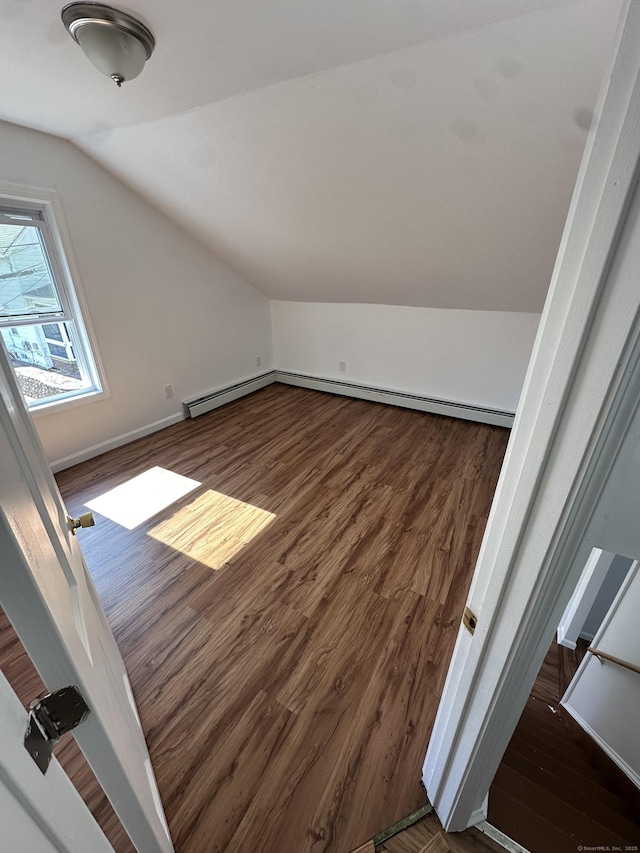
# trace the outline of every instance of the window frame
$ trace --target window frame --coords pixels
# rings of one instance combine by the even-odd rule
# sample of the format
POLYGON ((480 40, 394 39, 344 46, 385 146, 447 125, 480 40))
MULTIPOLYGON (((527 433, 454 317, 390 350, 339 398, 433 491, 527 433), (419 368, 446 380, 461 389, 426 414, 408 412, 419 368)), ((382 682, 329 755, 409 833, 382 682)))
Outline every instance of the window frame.
POLYGON ((67 327, 76 358, 81 369, 90 379, 92 383, 90 388, 64 394, 28 405, 29 412, 34 418, 97 401, 111 396, 83 288, 78 267, 75 259, 66 222, 58 194, 52 190, 22 186, 0 182, 0 208, 16 213, 38 214, 39 227, 55 284, 63 311, 37 316, 11 317, 5 328, 72 322, 71 328, 67 327))

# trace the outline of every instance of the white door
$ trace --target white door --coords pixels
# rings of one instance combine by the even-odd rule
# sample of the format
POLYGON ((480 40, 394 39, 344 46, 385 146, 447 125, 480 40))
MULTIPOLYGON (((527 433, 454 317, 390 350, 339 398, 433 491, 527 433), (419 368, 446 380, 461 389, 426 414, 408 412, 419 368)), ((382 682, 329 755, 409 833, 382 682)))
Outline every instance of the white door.
POLYGON ((35 851, 42 853, 57 851, 61 853, 108 853, 112 848, 83 801, 54 757, 47 772, 44 776, 22 745, 28 717, 6 679, 0 671, 0 821, 3 849, 13 851, 35 851))
POLYGON ((67 526, 65 509, 4 351, 0 346, 0 555, 0 602, 50 692, 68 685, 78 685, 92 713, 73 734, 139 853, 159 853, 173 848, 126 670, 75 538, 67 526))
POLYGON ((591 648, 617 659, 616 661, 590 654, 586 655, 561 701, 571 714, 638 787, 640 787, 640 715, 636 712, 640 705, 640 635, 637 630, 638 614, 640 607, 640 565, 635 562, 593 641, 591 648))

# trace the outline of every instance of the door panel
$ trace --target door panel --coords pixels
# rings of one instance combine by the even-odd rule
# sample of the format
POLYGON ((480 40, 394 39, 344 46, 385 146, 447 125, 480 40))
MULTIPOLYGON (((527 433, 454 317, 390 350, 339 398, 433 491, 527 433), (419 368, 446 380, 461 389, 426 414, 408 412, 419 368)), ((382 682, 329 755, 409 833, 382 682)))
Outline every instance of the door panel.
POLYGON ((42 774, 23 746, 23 739, 28 717, 3 674, 0 672, 0 825, 2 829, 2 849, 15 852, 28 851, 66 853, 106 853, 113 850, 100 828, 57 761, 53 758, 46 775, 42 774))
POLYGON ((137 712, 131 703, 124 664, 97 597, 75 536, 71 535, 66 524, 66 511, 24 406, 3 350, 0 354, 0 550, 6 558, 0 577, 0 602, 49 690, 72 684, 79 686, 92 712, 87 720, 73 733, 124 826, 140 853, 173 850, 158 794, 137 712))

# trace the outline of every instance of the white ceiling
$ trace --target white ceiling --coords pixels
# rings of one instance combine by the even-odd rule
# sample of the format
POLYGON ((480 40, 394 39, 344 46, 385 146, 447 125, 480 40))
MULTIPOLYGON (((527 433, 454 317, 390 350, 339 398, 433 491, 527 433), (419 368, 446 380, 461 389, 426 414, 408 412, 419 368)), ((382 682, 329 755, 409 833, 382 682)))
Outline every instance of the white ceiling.
POLYGON ((610 50, 621 0, 286 0, 222 2, 218 0, 135 0, 122 8, 139 16, 153 31, 158 45, 142 76, 119 89, 95 70, 62 28, 59 7, 50 0, 3 0, 3 47, 0 58, 3 87, 0 118, 69 138, 207 243, 221 257, 269 297, 292 300, 361 302, 539 312, 544 298, 602 73, 610 50))

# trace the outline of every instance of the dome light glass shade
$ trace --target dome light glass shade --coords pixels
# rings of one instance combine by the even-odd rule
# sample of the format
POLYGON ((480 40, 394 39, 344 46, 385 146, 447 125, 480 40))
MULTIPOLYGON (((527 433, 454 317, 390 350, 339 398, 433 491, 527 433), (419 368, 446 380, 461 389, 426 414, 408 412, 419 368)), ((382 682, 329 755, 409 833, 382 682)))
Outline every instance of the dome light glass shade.
POLYGON ((82 48, 89 60, 104 74, 112 78, 119 86, 124 82, 135 78, 140 74, 155 45, 153 37, 147 28, 135 19, 123 12, 97 3, 72 3, 62 9, 62 20, 72 36, 82 48))
POLYGON ((121 30, 98 22, 89 22, 77 28, 76 33, 77 40, 89 60, 105 75, 114 78, 119 78, 124 81, 133 79, 139 75, 144 67, 146 59, 146 52, 144 46, 136 38, 121 30))

